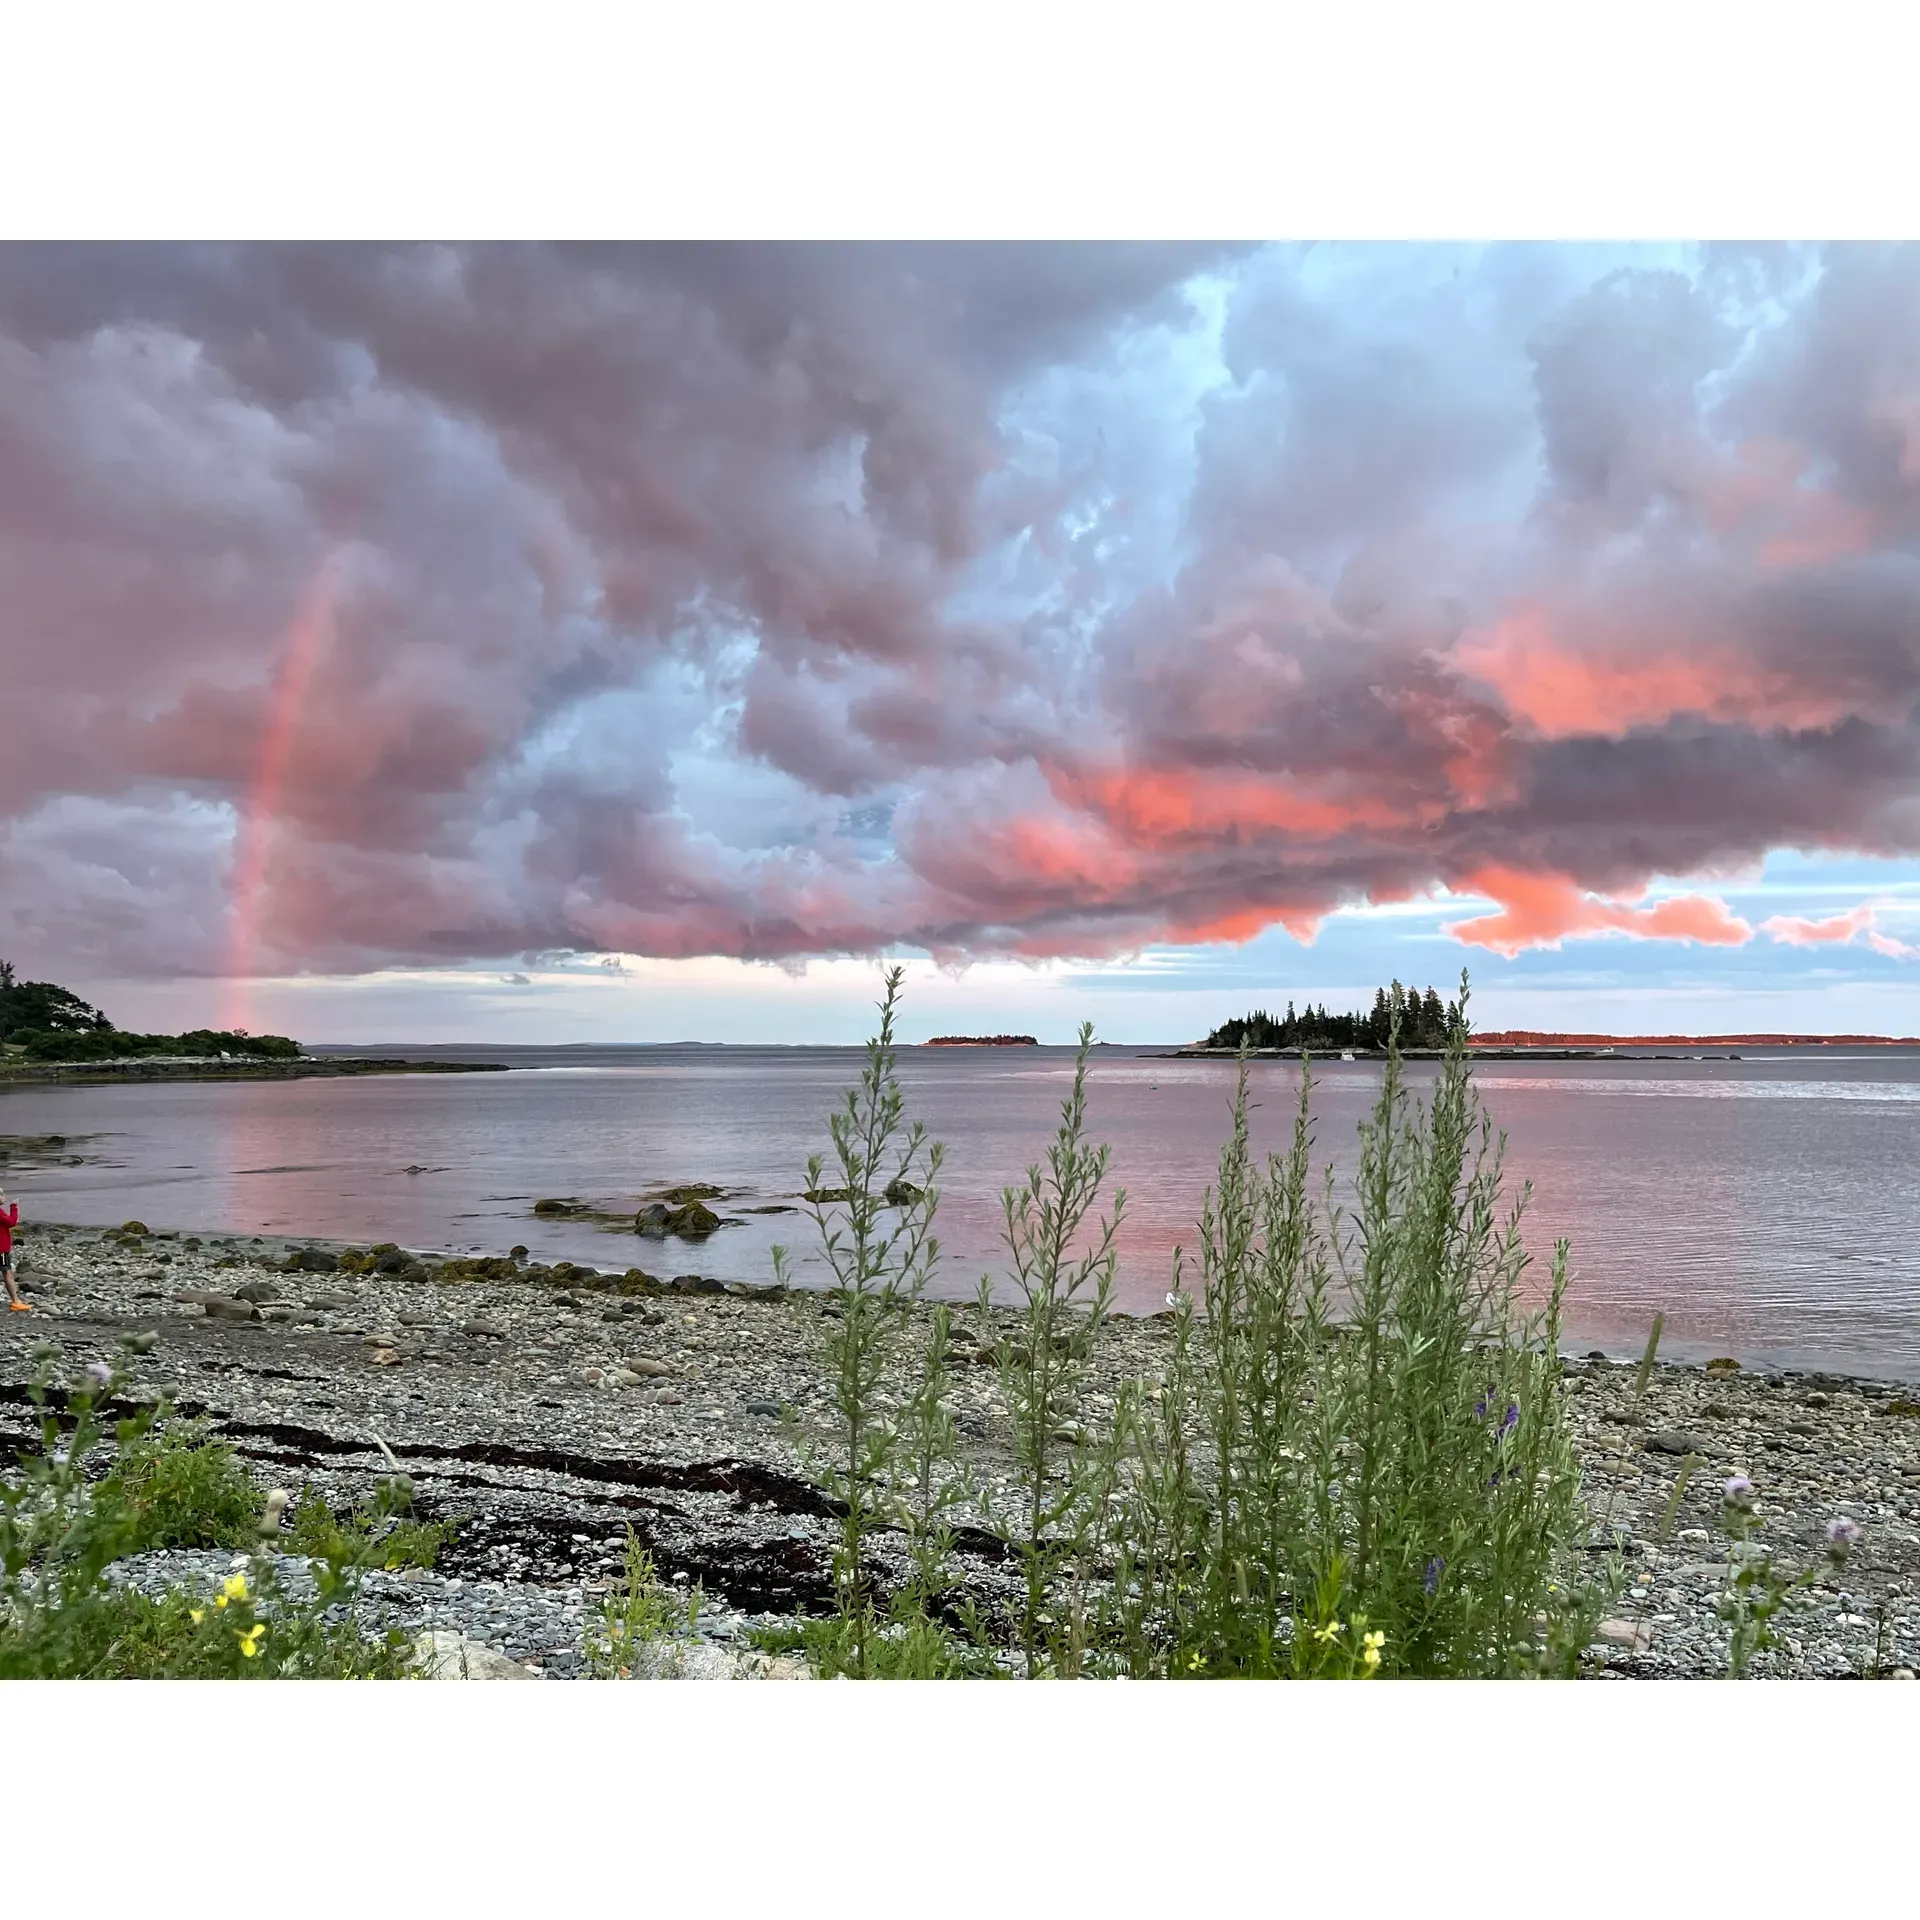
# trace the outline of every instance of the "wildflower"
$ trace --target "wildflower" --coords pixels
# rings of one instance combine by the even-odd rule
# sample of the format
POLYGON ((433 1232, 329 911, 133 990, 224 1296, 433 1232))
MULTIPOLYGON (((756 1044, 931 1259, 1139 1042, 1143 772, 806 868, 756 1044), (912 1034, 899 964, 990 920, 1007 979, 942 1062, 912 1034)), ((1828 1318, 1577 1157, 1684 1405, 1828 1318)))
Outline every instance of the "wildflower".
POLYGON ((1828 1523, 1825 1533, 1828 1553, 1835 1565, 1842 1564, 1853 1547, 1857 1545, 1862 1537, 1862 1527, 1850 1517, 1843 1515, 1835 1518, 1828 1523))
POLYGON ((1431 1596, 1437 1591, 1438 1584, 1446 1563, 1443 1556, 1433 1556, 1426 1565, 1423 1580, 1424 1591, 1431 1596))
POLYGON ((109 1365, 102 1361, 97 1360, 90 1363, 85 1370, 87 1378, 98 1387, 105 1388, 111 1384, 112 1371, 109 1365))
POLYGON ((196 1626, 204 1620, 204 1608, 190 1608, 189 1613, 190 1621, 196 1626))
POLYGON ((1381 1650, 1385 1643, 1385 1634, 1380 1631, 1370 1631, 1363 1638, 1363 1663, 1369 1671, 1377 1669, 1381 1660, 1381 1650))
POLYGON ((1755 1489, 1750 1479, 1743 1475, 1735 1475, 1725 1480, 1723 1492, 1725 1503, 1733 1507, 1751 1507, 1755 1489))
POLYGON ((70 1463, 70 1453, 68 1449, 59 1448, 54 1450, 51 1456, 52 1464, 58 1467, 64 1467, 70 1463))
POLYGON ((216 1599, 215 1604, 217 1609, 224 1609, 230 1602, 247 1600, 249 1596, 245 1574, 235 1573, 225 1582, 221 1593, 216 1599))
POLYGON ((1476 1404, 1473 1410, 1474 1418, 1479 1419, 1484 1419, 1489 1411, 1493 1390, 1490 1386, 1476 1404))
POLYGON ((1498 1433, 1502 1438, 1512 1432, 1517 1426, 1519 1419, 1517 1404, 1510 1402, 1499 1424, 1498 1433))
POLYGON ((1324 1645, 1329 1644, 1343 1631, 1343 1625, 1339 1620, 1334 1620, 1314 1630, 1314 1638, 1324 1645))
POLYGON ((250 1659, 258 1655, 260 1641, 266 1630, 264 1624, 257 1623, 245 1633, 238 1636, 243 1657, 250 1659))

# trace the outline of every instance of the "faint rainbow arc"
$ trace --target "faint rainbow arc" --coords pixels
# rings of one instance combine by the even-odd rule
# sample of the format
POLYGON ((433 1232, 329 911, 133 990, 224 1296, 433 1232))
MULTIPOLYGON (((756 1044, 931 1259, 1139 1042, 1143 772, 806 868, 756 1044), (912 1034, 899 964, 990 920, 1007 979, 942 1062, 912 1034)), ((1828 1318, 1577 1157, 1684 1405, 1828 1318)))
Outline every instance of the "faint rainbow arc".
POLYGON ((250 1024, 249 995, 270 861, 291 747, 314 670, 332 636, 338 571, 336 557, 329 554, 307 586, 294 617, 281 640, 279 665, 267 725, 262 735, 255 774, 238 821, 229 911, 229 954, 223 1025, 229 1031, 250 1024))

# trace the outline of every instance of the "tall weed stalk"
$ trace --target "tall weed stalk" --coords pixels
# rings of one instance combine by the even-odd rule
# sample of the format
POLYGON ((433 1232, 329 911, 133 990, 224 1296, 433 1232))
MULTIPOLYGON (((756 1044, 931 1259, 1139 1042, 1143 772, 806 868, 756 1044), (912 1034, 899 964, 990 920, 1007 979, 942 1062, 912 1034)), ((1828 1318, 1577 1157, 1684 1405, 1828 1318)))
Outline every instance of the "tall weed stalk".
MULTIPOLYGON (((894 967, 887 973, 877 1036, 869 1043, 862 1077, 828 1121, 835 1182, 827 1185, 826 1161, 817 1153, 807 1162, 809 1204, 833 1281, 826 1294, 822 1357, 829 1378, 835 1433, 821 1476, 823 1488, 842 1510, 833 1572, 837 1609, 851 1645, 853 1670, 866 1671, 879 1610, 869 1554, 875 1535, 899 1521, 902 1503, 900 1464, 905 1427, 914 1418, 887 1389, 897 1385, 913 1309, 936 1266, 939 1246, 932 1233, 942 1152, 918 1123, 907 1125, 896 1069, 895 1021, 904 970, 894 967)), ((787 1249, 774 1249, 776 1275, 788 1280, 787 1249)), ((930 1429, 920 1418, 922 1443, 930 1429)))
MULTIPOLYGON (((1012 1420, 1020 1511, 1017 1524, 998 1528, 1017 1554, 1025 1578, 1019 1644, 1028 1678, 1043 1670, 1071 1670, 1078 1662, 1080 1608, 1070 1608, 1066 1626, 1049 1608, 1064 1569, 1088 1563, 1091 1533, 1103 1513, 1106 1482, 1098 1452, 1079 1428, 1091 1355, 1110 1308, 1117 1258, 1115 1239, 1125 1208, 1125 1191, 1116 1191, 1111 1211, 1082 1238, 1109 1169, 1109 1148, 1086 1140, 1086 1091, 1093 1027, 1082 1024, 1073 1080, 1045 1165, 1030 1166, 1024 1185, 1003 1190, 1004 1233, 1018 1317, 997 1343, 995 1355, 1001 1392, 1012 1420)), ((982 1322, 992 1324, 992 1282, 983 1276, 979 1294, 982 1322)))

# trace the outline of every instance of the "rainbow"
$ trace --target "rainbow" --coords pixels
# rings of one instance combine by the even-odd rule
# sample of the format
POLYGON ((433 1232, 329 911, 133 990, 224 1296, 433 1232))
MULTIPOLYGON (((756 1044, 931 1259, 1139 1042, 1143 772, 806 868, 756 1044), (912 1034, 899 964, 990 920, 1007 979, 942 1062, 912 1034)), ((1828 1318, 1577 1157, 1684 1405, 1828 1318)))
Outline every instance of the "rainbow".
POLYGON ((318 568, 279 644, 279 664, 254 778, 241 811, 236 835, 229 917, 230 944, 222 1025, 230 1031, 250 1024, 250 991, 269 866, 291 745, 316 664, 333 637, 338 575, 336 556, 330 554, 318 568))

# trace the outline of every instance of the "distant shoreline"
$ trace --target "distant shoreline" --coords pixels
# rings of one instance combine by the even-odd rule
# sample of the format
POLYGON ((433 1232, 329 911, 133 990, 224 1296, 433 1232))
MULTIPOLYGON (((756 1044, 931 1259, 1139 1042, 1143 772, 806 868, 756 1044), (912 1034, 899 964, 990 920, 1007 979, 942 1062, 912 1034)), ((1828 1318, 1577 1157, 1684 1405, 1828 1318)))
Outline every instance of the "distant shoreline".
POLYGON ((1487 1048, 1535 1049, 1541 1048, 1698 1047, 1748 1046, 1773 1048, 1807 1046, 1920 1046, 1920 1039, 1858 1034, 1809 1035, 1805 1034, 1751 1033, 1702 1036, 1669 1034, 1620 1036, 1603 1034, 1533 1032, 1528 1030, 1505 1030, 1472 1035, 1468 1044, 1475 1050, 1487 1048))
POLYGON ((0 1066, 0 1089, 20 1084, 107 1083, 160 1080, 277 1080, 386 1074, 510 1071, 504 1064, 381 1058, 300 1058, 293 1060, 255 1060, 151 1056, 102 1061, 24 1063, 0 1066))

